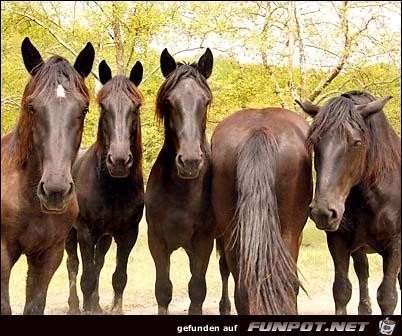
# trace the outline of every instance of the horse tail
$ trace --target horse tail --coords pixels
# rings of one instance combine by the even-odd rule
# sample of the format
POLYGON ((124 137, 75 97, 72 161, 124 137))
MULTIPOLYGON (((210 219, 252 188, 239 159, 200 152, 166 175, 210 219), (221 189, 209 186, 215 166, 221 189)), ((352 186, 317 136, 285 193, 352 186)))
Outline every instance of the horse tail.
POLYGON ((297 275, 297 268, 282 238, 275 187, 275 180, 278 146, 274 137, 265 127, 253 131, 247 139, 239 145, 237 156, 237 174, 236 178, 237 202, 233 224, 234 228, 231 242, 236 249, 239 257, 239 274, 238 289, 243 288, 249 300, 250 314, 297 314, 297 309, 295 300, 297 288, 300 284, 297 275))

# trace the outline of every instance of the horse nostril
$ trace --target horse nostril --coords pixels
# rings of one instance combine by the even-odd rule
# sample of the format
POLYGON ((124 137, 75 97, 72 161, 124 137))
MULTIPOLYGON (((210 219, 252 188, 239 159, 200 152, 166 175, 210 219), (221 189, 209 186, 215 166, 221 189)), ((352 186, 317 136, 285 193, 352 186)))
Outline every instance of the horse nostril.
POLYGON ((40 193, 45 196, 47 196, 46 190, 45 187, 45 183, 43 182, 41 182, 39 186, 40 193))
POLYGON ((334 209, 329 209, 330 216, 331 220, 332 218, 333 220, 338 218, 337 213, 338 212, 334 209))
POLYGON ((183 158, 181 154, 180 153, 177 157, 177 162, 180 166, 184 166, 184 163, 183 158))
POLYGON ((308 208, 309 212, 309 214, 312 214, 314 208, 312 204, 310 204, 308 208))
POLYGON ((74 190, 74 183, 72 182, 69 183, 70 187, 66 193, 65 192, 65 196, 72 194, 74 190))
POLYGON ((114 163, 114 162, 110 153, 109 155, 108 153, 107 158, 107 163, 111 164, 112 166, 114 163))
POLYGON ((133 158, 132 154, 129 154, 127 160, 125 161, 125 165, 127 166, 131 164, 133 160, 133 158))

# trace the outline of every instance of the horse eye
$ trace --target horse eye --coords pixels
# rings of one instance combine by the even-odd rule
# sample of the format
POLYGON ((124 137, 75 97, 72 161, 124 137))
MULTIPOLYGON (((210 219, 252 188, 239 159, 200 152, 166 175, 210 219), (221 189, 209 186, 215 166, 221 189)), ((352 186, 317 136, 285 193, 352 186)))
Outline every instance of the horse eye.
POLYGON ((353 144, 355 146, 360 146, 362 144, 361 140, 355 140, 353 144))
POLYGON ((88 112, 89 111, 89 107, 85 107, 82 112, 81 115, 82 117, 86 117, 85 116, 88 112))
POLYGON ((35 114, 33 113, 35 112, 32 104, 30 102, 27 106, 28 110, 31 114, 35 114))

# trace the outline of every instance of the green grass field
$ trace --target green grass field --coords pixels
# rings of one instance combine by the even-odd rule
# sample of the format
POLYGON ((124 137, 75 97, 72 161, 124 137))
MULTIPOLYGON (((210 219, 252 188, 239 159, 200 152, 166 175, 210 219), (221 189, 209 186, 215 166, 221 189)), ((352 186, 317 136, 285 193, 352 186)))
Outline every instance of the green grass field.
MULTIPOLYGON (((334 306, 332 297, 333 267, 332 261, 326 244, 325 233, 316 229, 310 219, 305 228, 298 266, 304 278, 303 282, 310 297, 302 292, 298 296, 299 314, 333 314, 334 306)), ((128 273, 128 282, 124 295, 123 308, 126 314, 157 314, 157 307, 154 294, 155 268, 147 245, 146 228, 146 222, 144 218, 140 224, 140 233, 136 244, 129 258, 128 273)), ((170 307, 170 314, 186 314, 189 303, 187 287, 190 276, 187 256, 183 250, 179 250, 173 253, 171 260, 171 279, 173 283, 173 298, 170 307)), ((45 314, 65 314, 67 310, 68 282, 65 256, 63 261, 52 280, 49 288, 45 314)), ((219 314, 218 307, 221 290, 221 284, 217 257, 215 249, 211 255, 207 276, 207 295, 204 305, 204 314, 219 314)), ((26 261, 24 256, 14 265, 10 281, 10 295, 13 314, 22 314, 25 297, 26 261)), ((112 301, 113 291, 111 280, 115 265, 115 246, 113 245, 106 257, 105 264, 101 274, 100 285, 100 304, 107 311, 112 301)), ((374 314, 381 314, 376 300, 376 291, 381 281, 382 275, 382 262, 379 255, 369 255, 370 269, 369 287, 374 314)), ((353 285, 353 292, 351 301, 348 306, 348 314, 357 314, 357 307, 359 294, 357 280, 351 261, 350 270, 350 279, 353 285)), ((395 314, 401 314, 400 294, 395 314)), ((230 292, 233 293, 233 281, 230 277, 230 292)), ((232 313, 235 314, 233 295, 231 295, 232 303, 232 313)), ((82 301, 82 295, 79 287, 78 292, 82 301)), ((79 275, 81 277, 81 265, 79 275)))

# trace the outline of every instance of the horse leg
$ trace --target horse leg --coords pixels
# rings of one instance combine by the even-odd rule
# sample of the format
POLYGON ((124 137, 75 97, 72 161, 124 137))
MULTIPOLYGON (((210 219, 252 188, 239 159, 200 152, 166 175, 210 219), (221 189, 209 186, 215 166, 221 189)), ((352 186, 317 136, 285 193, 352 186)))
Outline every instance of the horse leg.
POLYGON ((81 254, 81 258, 83 266, 83 269, 80 283, 83 294, 83 311, 92 311, 92 295, 96 287, 96 272, 94 260, 94 254, 96 240, 93 236, 86 223, 80 221, 78 227, 78 240, 81 254))
POLYGON ((235 279, 235 285, 234 296, 235 304, 238 315, 250 315, 250 307, 247 290, 242 283, 243 282, 239 282, 239 279, 235 279))
POLYGON ((219 266, 222 283, 222 292, 221 299, 219 303, 219 310, 221 315, 230 315, 231 308, 231 304, 228 293, 228 280, 230 273, 225 257, 223 241, 220 237, 219 239, 216 239, 216 245, 219 252, 220 257, 219 262, 219 266))
POLYGON ((170 270, 170 252, 160 238, 156 235, 150 230, 148 230, 148 243, 151 254, 155 264, 156 271, 155 294, 158 305, 158 315, 168 315, 168 305, 170 304, 172 297, 172 283, 169 276, 170 270))
MULTIPOLYGON (((294 294, 293 301, 295 306, 296 315, 298 311, 297 300, 300 288, 300 282, 298 281, 299 277, 297 267, 297 262, 300 248, 302 240, 302 233, 296 233, 284 231, 281 235, 284 242, 294 262, 295 269, 296 275, 296 280, 293 285, 294 291, 293 289, 294 294)), ((288 227, 292 227, 290 224, 288 227)))
POLYGON ((18 257, 13 259, 8 252, 6 247, 6 243, 2 241, 1 244, 1 315, 11 315, 12 311, 11 310, 9 294, 9 281, 11 270, 13 266, 18 259, 18 257))
POLYGON ((382 253, 383 261, 383 272, 384 274, 383 279, 378 289, 377 294, 377 300, 380 307, 383 315, 392 315, 395 309, 397 303, 398 297, 398 293, 396 289, 396 279, 400 270, 401 248, 401 242, 400 237, 392 241, 382 253))
POLYGON ((23 314, 26 315, 42 315, 45 309, 47 292, 50 281, 62 260, 65 246, 64 241, 62 243, 54 246, 46 251, 33 254, 27 256, 28 264, 28 271, 26 293, 26 301, 23 314))
POLYGON ((227 249, 224 251, 226 259, 226 263, 234 279, 234 298, 236 310, 238 315, 250 315, 250 305, 247 288, 244 285, 243 279, 239 279, 239 262, 235 246, 235 248, 231 249, 227 249))
POLYGON ((368 288, 369 266, 367 257, 366 253, 359 250, 351 254, 354 262, 354 268, 357 275, 359 281, 360 299, 358 309, 358 315, 371 315, 372 313, 371 305, 368 288))
POLYGON ((202 305, 205 299, 206 293, 206 282, 205 277, 208 266, 209 260, 213 247, 213 239, 210 237, 197 237, 193 242, 193 249, 190 251, 186 251, 189 257, 190 263, 190 270, 192 275, 188 287, 189 296, 191 301, 188 312, 189 315, 202 315, 202 305))
POLYGON ((77 294, 76 281, 79 265, 79 261, 77 253, 77 230, 73 227, 70 231, 68 236, 66 240, 65 248, 67 253, 67 266, 69 281, 69 296, 68 300, 69 308, 67 314, 80 314, 79 303, 79 299, 77 294))
POLYGON ((112 278, 112 282, 114 290, 114 298, 112 308, 112 312, 118 314, 123 314, 122 304, 123 294, 125 287, 127 283, 127 267, 129 255, 137 239, 138 233, 138 225, 131 230, 119 235, 115 235, 115 240, 117 245, 116 262, 116 268, 112 278))
POLYGON ((95 263, 96 281, 96 285, 94 291, 93 291, 91 300, 92 300, 91 307, 92 305, 92 311, 98 313, 102 313, 102 309, 99 303, 99 280, 101 269, 103 268, 105 256, 111 245, 112 239, 111 235, 104 235, 99 238, 96 244, 95 249, 95 263))
POLYGON ((327 233, 327 241, 330 252, 334 263, 335 273, 335 279, 333 285, 333 295, 335 303, 335 311, 336 315, 347 315, 347 310, 346 308, 347 304, 350 300, 352 293, 352 286, 350 281, 348 278, 348 273, 350 258, 350 250, 348 246, 344 240, 341 235, 335 232, 336 233, 327 233))

